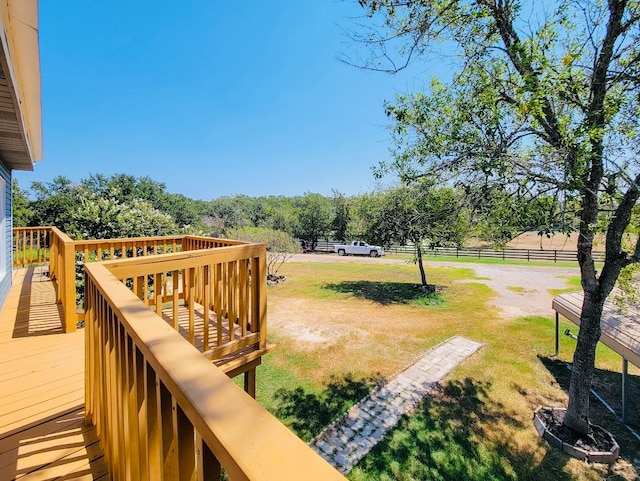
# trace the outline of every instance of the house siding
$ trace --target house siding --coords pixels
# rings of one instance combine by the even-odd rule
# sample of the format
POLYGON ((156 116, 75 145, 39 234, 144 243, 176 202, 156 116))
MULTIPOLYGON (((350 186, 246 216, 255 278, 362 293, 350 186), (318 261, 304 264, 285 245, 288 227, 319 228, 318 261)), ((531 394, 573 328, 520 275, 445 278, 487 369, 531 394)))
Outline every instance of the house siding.
POLYGON ((5 300, 11 287, 12 279, 11 275, 13 262, 12 257, 13 253, 12 238, 12 191, 11 187, 12 177, 11 171, 4 162, 0 160, 0 177, 4 182, 4 196, 5 194, 4 204, 6 224, 6 228, 4 234, 5 238, 3 240, 6 247, 4 254, 3 265, 6 273, 0 279, 0 306, 4 305, 5 300))

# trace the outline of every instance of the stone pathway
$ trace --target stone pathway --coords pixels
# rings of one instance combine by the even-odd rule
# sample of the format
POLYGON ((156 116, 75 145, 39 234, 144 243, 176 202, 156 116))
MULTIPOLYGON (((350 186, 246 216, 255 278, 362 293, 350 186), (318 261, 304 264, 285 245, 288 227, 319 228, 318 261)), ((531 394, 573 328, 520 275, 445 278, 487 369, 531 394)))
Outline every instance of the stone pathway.
POLYGON ((344 475, 379 442, 389 430, 393 428, 404 414, 411 412, 430 390, 433 386, 465 359, 481 348, 482 344, 455 335, 432 349, 406 369, 398 374, 387 383, 374 391, 312 440, 310 446, 344 475))

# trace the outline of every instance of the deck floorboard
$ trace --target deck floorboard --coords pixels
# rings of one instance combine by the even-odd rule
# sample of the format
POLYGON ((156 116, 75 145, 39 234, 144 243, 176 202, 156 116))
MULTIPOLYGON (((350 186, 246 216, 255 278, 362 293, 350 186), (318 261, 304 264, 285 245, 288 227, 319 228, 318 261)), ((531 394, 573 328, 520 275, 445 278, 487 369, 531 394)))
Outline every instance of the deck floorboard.
MULTIPOLYGON (((636 366, 640 368, 640 309, 634 305, 628 305, 621 309, 611 300, 612 295, 605 303, 602 316, 601 325, 602 332, 600 341, 606 345, 636 366)), ((583 292, 572 292, 556 296, 552 304, 553 309, 567 319, 579 326, 583 299, 583 292)))
POLYGON ((82 330, 67 334, 63 333, 60 307, 55 301, 55 289, 46 272, 46 267, 15 269, 13 276, 13 286, 0 313, 0 480, 99 480, 109 479, 103 454, 93 427, 84 424, 84 334, 82 330))

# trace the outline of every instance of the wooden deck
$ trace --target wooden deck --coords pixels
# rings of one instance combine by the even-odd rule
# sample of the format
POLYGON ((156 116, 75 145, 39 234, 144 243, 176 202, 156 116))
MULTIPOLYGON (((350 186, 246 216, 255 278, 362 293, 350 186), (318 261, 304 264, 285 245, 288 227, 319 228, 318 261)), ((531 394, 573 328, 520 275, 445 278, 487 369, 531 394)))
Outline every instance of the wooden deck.
MULTIPOLYGON (((629 391, 628 362, 640 368, 640 313, 637 306, 628 305, 622 310, 610 299, 605 302, 601 320, 601 332, 600 341, 622 357, 621 410, 621 418, 624 423, 630 423, 632 408, 636 413, 637 399, 632 400, 629 391)), ((584 296, 583 292, 573 292, 556 296, 552 303, 552 308, 556 311, 555 334, 556 355, 558 351, 559 323, 558 315, 561 315, 575 324, 580 325, 580 317, 584 296)))
MULTIPOLYGON (((609 300, 605 302, 601 323, 602 332, 600 341, 637 367, 640 367, 640 312, 633 305, 624 310, 620 310, 609 300)), ((583 300, 583 292, 574 292, 560 295, 553 300, 552 307, 555 311, 578 326, 580 323, 580 316, 583 300)))
MULTIPOLYGON (((14 269, 13 286, 0 313, 0 480, 109 479, 101 448, 93 426, 85 426, 84 419, 85 385, 84 329, 65 334, 63 327, 64 317, 61 305, 55 303, 55 285, 49 279, 47 266, 14 269)), ((216 346, 222 346, 222 355, 213 360, 227 375, 234 376, 260 364, 260 356, 273 348, 270 343, 262 352, 253 346, 226 351, 235 339, 241 339, 241 328, 235 323, 218 324, 214 313, 210 311, 208 317, 209 335, 213 345, 205 353, 211 353, 216 346)), ((186 339, 193 335, 192 342, 200 352, 205 351, 204 340, 205 313, 201 305, 195 304, 191 331, 188 308, 181 303, 178 309, 178 331, 186 339)), ((172 309, 164 309, 163 318, 169 325, 173 324, 172 309)))
POLYGON ((84 425, 84 330, 63 334, 60 308, 56 303, 54 287, 46 274, 46 267, 16 269, 12 289, 0 313, 0 480, 109 479, 102 453, 93 427, 84 425))

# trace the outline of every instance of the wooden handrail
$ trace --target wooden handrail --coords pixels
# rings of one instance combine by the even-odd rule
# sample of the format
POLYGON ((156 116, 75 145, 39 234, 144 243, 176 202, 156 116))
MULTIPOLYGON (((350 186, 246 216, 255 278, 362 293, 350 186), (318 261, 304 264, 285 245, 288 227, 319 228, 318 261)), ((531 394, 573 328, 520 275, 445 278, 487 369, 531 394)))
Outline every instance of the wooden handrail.
MULTIPOLYGON (((86 420, 94 423, 100 436, 112 477, 116 479, 219 479, 221 464, 231 480, 345 480, 341 475, 240 388, 146 305, 101 263, 86 264, 86 420)), ((171 269, 185 260, 172 253, 175 258, 167 261, 171 269)), ((193 261, 192 269, 208 255, 187 257, 193 261)), ((122 273, 128 266, 110 265, 110 269, 122 273)), ((252 276, 266 277, 266 272, 252 272, 252 276)))
POLYGON ((246 244, 246 242, 242 241, 198 236, 185 236, 183 242, 184 250, 197 250, 215 248, 246 244))

